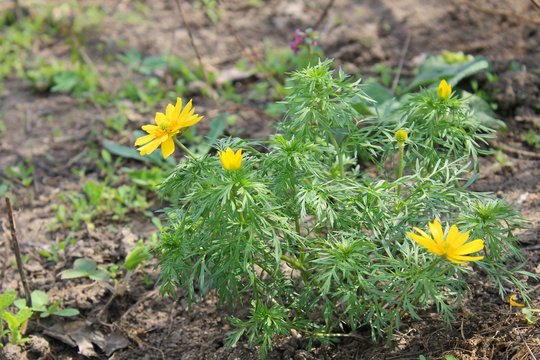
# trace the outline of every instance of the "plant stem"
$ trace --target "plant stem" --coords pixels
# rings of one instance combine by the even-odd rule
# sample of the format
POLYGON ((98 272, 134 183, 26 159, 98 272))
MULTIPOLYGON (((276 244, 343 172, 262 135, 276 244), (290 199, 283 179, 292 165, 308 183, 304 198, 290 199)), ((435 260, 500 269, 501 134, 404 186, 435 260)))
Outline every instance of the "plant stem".
POLYGON ((335 149, 337 153, 338 158, 338 162, 340 171, 340 175, 343 176, 344 174, 343 154, 339 145, 336 140, 334 136, 329 131, 329 135, 331 142, 335 149))
POLYGON ((184 145, 175 137, 174 136, 174 140, 177 145, 187 154, 194 160, 198 160, 197 156, 192 152, 184 145))
POLYGON ((301 263, 297 260, 291 258, 285 255, 281 255, 280 259, 283 261, 284 261, 293 267, 297 269, 301 272, 303 280, 306 281, 307 281, 307 275, 308 275, 305 269, 301 263))
MULTIPOLYGON (((399 149, 399 162, 397 179, 399 179, 403 176, 404 156, 404 144, 400 144, 398 145, 399 149)), ((399 197, 401 190, 401 184, 398 184, 397 190, 397 194, 399 197)))

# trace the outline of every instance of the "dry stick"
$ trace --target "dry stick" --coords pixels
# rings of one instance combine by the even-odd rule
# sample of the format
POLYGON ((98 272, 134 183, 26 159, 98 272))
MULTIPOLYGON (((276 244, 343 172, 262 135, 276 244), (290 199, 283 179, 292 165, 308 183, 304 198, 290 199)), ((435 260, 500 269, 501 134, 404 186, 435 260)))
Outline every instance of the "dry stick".
POLYGON ((333 5, 335 1, 336 0, 330 0, 327 4, 320 16, 319 18, 313 27, 315 29, 317 29, 321 24, 327 16, 329 11, 333 5))
POLYGON ((400 55, 400 60, 398 66, 397 72, 395 76, 393 81, 391 91, 392 89, 392 93, 394 93, 399 81, 404 63, 405 59, 407 53, 411 38, 411 34, 408 34, 404 45, 400 55))
POLYGON ((540 2, 537 0, 531 0, 531 1, 533 4, 534 5, 540 10, 540 2))
POLYGON ((521 333, 518 332, 518 334, 521 340, 525 346, 532 358, 530 359, 537 360, 537 358, 521 334, 521 333))
POLYGON ((109 85, 104 79, 101 75, 96 66, 86 51, 83 45, 79 41, 75 34, 71 33, 70 38, 73 42, 77 49, 82 59, 91 69, 96 75, 98 82, 100 86, 103 91, 109 92, 109 85))
POLYGON ((20 5, 18 0, 13 0, 14 6, 14 11, 16 19, 17 20, 21 20, 22 18, 22 14, 20 5))
POLYGON ((10 230, 11 234, 12 247, 16 258, 18 272, 22 282, 24 291, 25 293, 26 303, 28 307, 32 307, 31 295, 30 291, 23 268, 23 264, 21 256, 17 237, 16 230, 11 201, 9 197, 6 197, 5 200, 8 214, 10 230))
MULTIPOLYGON (((251 61, 260 67, 261 71, 268 81, 278 89, 278 91, 281 86, 278 80, 274 77, 271 71, 265 64, 263 60, 259 56, 257 52, 250 45, 245 43, 239 35, 234 26, 226 21, 224 21, 224 24, 227 29, 233 36, 239 47, 249 56, 251 61)), ((222 1, 218 0, 218 5, 222 6, 222 1)))
POLYGON ((530 158, 535 160, 540 159, 540 154, 534 152, 518 149, 509 145, 493 140, 494 141, 489 141, 490 146, 494 148, 497 148, 501 150, 506 153, 521 156, 530 158))
POLYGON ((7 259, 8 257, 6 253, 4 253, 3 256, 2 268, 0 274, 0 289, 3 289, 5 274, 7 267, 7 259))
POLYGON ((457 4, 466 6, 470 8, 487 14, 501 16, 505 16, 510 18, 513 17, 521 21, 528 22, 535 24, 540 25, 540 19, 535 19, 520 15, 520 14, 503 10, 488 8, 476 5, 469 1, 465 2, 457 1, 457 4))
POLYGON ((183 11, 180 0, 175 0, 175 1, 183 22, 186 27, 191 46, 193 48, 197 58, 199 66, 203 72, 203 75, 205 78, 206 83, 208 84, 208 80, 206 70, 204 66, 203 65, 201 56, 195 43, 193 35, 191 29, 183 11))

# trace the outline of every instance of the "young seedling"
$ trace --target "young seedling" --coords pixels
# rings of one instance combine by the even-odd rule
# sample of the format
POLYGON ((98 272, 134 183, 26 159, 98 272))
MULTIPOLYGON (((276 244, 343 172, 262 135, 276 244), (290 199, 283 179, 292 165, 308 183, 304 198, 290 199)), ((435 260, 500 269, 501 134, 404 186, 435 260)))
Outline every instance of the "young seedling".
POLYGON ((23 300, 23 306, 18 312, 14 313, 9 311, 9 307, 15 302, 17 296, 15 290, 8 290, 1 294, 0 295, 0 337, 2 340, 0 343, 0 349, 4 343, 3 338, 8 335, 9 339, 9 343, 15 345, 22 345, 31 339, 23 337, 25 330, 27 321, 29 320, 33 313, 31 308, 24 306, 25 300, 23 300))
MULTIPOLYGON (((59 300, 49 305, 49 299, 48 294, 44 292, 39 290, 34 290, 31 295, 32 301, 32 305, 31 310, 36 313, 39 313, 41 318, 46 318, 53 315, 64 317, 70 317, 79 315, 79 310, 74 308, 61 308, 62 302, 59 300)), ((26 307, 26 303, 24 299, 18 299, 13 302, 15 306, 22 310, 26 307)))
POLYGON ((93 280, 100 282, 106 282, 110 279, 108 271, 98 268, 96 262, 90 259, 82 258, 74 261, 73 268, 61 272, 61 279, 65 280, 69 279, 82 278, 87 277, 93 280))

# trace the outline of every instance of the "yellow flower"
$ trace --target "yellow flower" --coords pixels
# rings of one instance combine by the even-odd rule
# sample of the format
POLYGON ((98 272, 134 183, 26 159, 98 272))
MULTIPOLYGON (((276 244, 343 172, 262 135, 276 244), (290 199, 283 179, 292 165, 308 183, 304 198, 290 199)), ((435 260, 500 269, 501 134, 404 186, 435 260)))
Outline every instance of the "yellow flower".
POLYGON ((135 146, 141 146, 138 150, 142 156, 150 154, 160 146, 162 154, 165 159, 171 155, 175 151, 174 137, 200 121, 203 117, 195 114, 195 110, 192 106, 191 99, 182 110, 182 100, 178 97, 176 105, 168 104, 165 113, 157 112, 155 118, 156 125, 145 125, 141 128, 149 134, 142 136, 135 141, 135 146))
POLYGON ((435 219, 433 223, 429 223, 430 232, 432 236, 427 235, 423 230, 415 227, 413 228, 418 234, 407 232, 407 235, 430 252, 444 257, 454 263, 461 265, 465 265, 470 261, 477 261, 483 259, 485 256, 469 256, 467 255, 484 249, 484 240, 478 239, 466 243, 469 238, 469 232, 460 233, 456 225, 452 225, 445 239, 442 227, 438 219, 435 219))
POLYGON ((403 145, 408 139, 408 134, 406 130, 402 129, 395 131, 395 136, 394 136, 399 145, 403 145))
POLYGON ((509 302, 510 306, 517 307, 525 307, 525 304, 524 304, 517 302, 517 294, 511 294, 509 298, 509 302))
POLYGON ((443 78, 440 83, 438 87, 437 93, 440 100, 445 100, 449 98, 452 92, 452 88, 443 78))
POLYGON ((229 171, 238 170, 242 167, 242 149, 237 150, 236 153, 229 147, 223 152, 219 152, 220 160, 224 169, 229 171))

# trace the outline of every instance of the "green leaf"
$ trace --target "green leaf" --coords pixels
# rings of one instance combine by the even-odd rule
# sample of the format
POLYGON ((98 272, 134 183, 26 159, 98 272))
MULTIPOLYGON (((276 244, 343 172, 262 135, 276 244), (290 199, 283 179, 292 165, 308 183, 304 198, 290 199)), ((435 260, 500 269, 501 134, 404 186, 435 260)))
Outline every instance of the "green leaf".
POLYGON ((159 55, 155 56, 150 56, 145 58, 142 63, 138 70, 139 70, 139 72, 145 75, 149 75, 153 73, 154 71, 159 70, 165 69, 167 66, 167 59, 162 55, 159 55))
POLYGON ((9 307, 14 301, 16 297, 17 296, 15 291, 10 289, 11 290, 6 290, 5 292, 0 295, 0 311, 5 309, 9 307))
POLYGON ((61 279, 65 280, 66 279, 71 279, 84 277, 88 276, 88 272, 84 271, 70 269, 63 271, 61 274, 61 279))
POLYGON ((49 301, 49 297, 48 297, 47 293, 44 292, 40 290, 36 290, 31 293, 32 306, 33 310, 38 311, 43 311, 40 309, 46 309, 46 307, 49 301))
POLYGON ((470 107, 474 111, 477 118, 485 125, 492 128, 506 128, 506 124, 502 121, 496 118, 494 113, 489 105, 485 100, 478 96, 470 93, 466 91, 462 91, 461 97, 470 107))
POLYGON ((106 149, 102 149, 101 151, 101 155, 103 159, 107 164, 111 163, 112 159, 111 155, 106 149))
POLYGON ((404 93, 409 92, 418 87, 435 83, 444 78, 453 86, 455 86, 462 79, 489 68, 489 63, 484 57, 476 57, 472 60, 464 63, 447 64, 444 60, 442 56, 429 56, 420 67, 418 75, 413 79, 412 83, 403 90, 404 93))
POLYGON ((60 73, 54 76, 54 85, 51 89, 52 92, 56 92, 67 93, 71 92, 77 85, 81 79, 79 75, 74 71, 65 71, 67 72, 60 73))
POLYGON ((89 273, 89 278, 96 281, 105 282, 109 280, 111 278, 110 277, 109 273, 105 270, 99 269, 95 269, 97 270, 90 274, 89 273))
POLYGON ((126 257, 125 261, 125 265, 127 270, 134 270, 138 265, 147 260, 151 258, 150 254, 147 247, 146 247, 140 242, 126 257))
POLYGON ((55 311, 53 314, 59 316, 65 317, 69 317, 76 316, 80 314, 79 310, 74 308, 66 308, 64 309, 60 309, 55 311))
MULTIPOLYGON (((103 140, 103 147, 107 150, 112 154, 125 158, 132 159, 145 162, 149 162, 158 165, 162 166, 165 164, 175 165, 174 157, 170 157, 165 160, 162 158, 161 153, 159 149, 155 151, 151 154, 147 156, 141 156, 135 147, 126 146, 118 144, 108 140, 103 140)), ((136 138, 137 137, 144 134, 139 131, 134 132, 136 138)))
POLYGON ((96 267, 97 269, 97 264, 94 260, 85 258, 75 259, 73 266, 74 271, 75 270, 87 272, 89 273, 95 271, 96 267))
POLYGON ((104 282, 109 280, 109 276, 108 272, 102 269, 98 268, 96 262, 90 259, 83 258, 75 260, 74 264, 72 269, 65 270, 61 274, 61 279, 70 279, 84 277, 88 277, 93 280, 98 281, 104 282))

